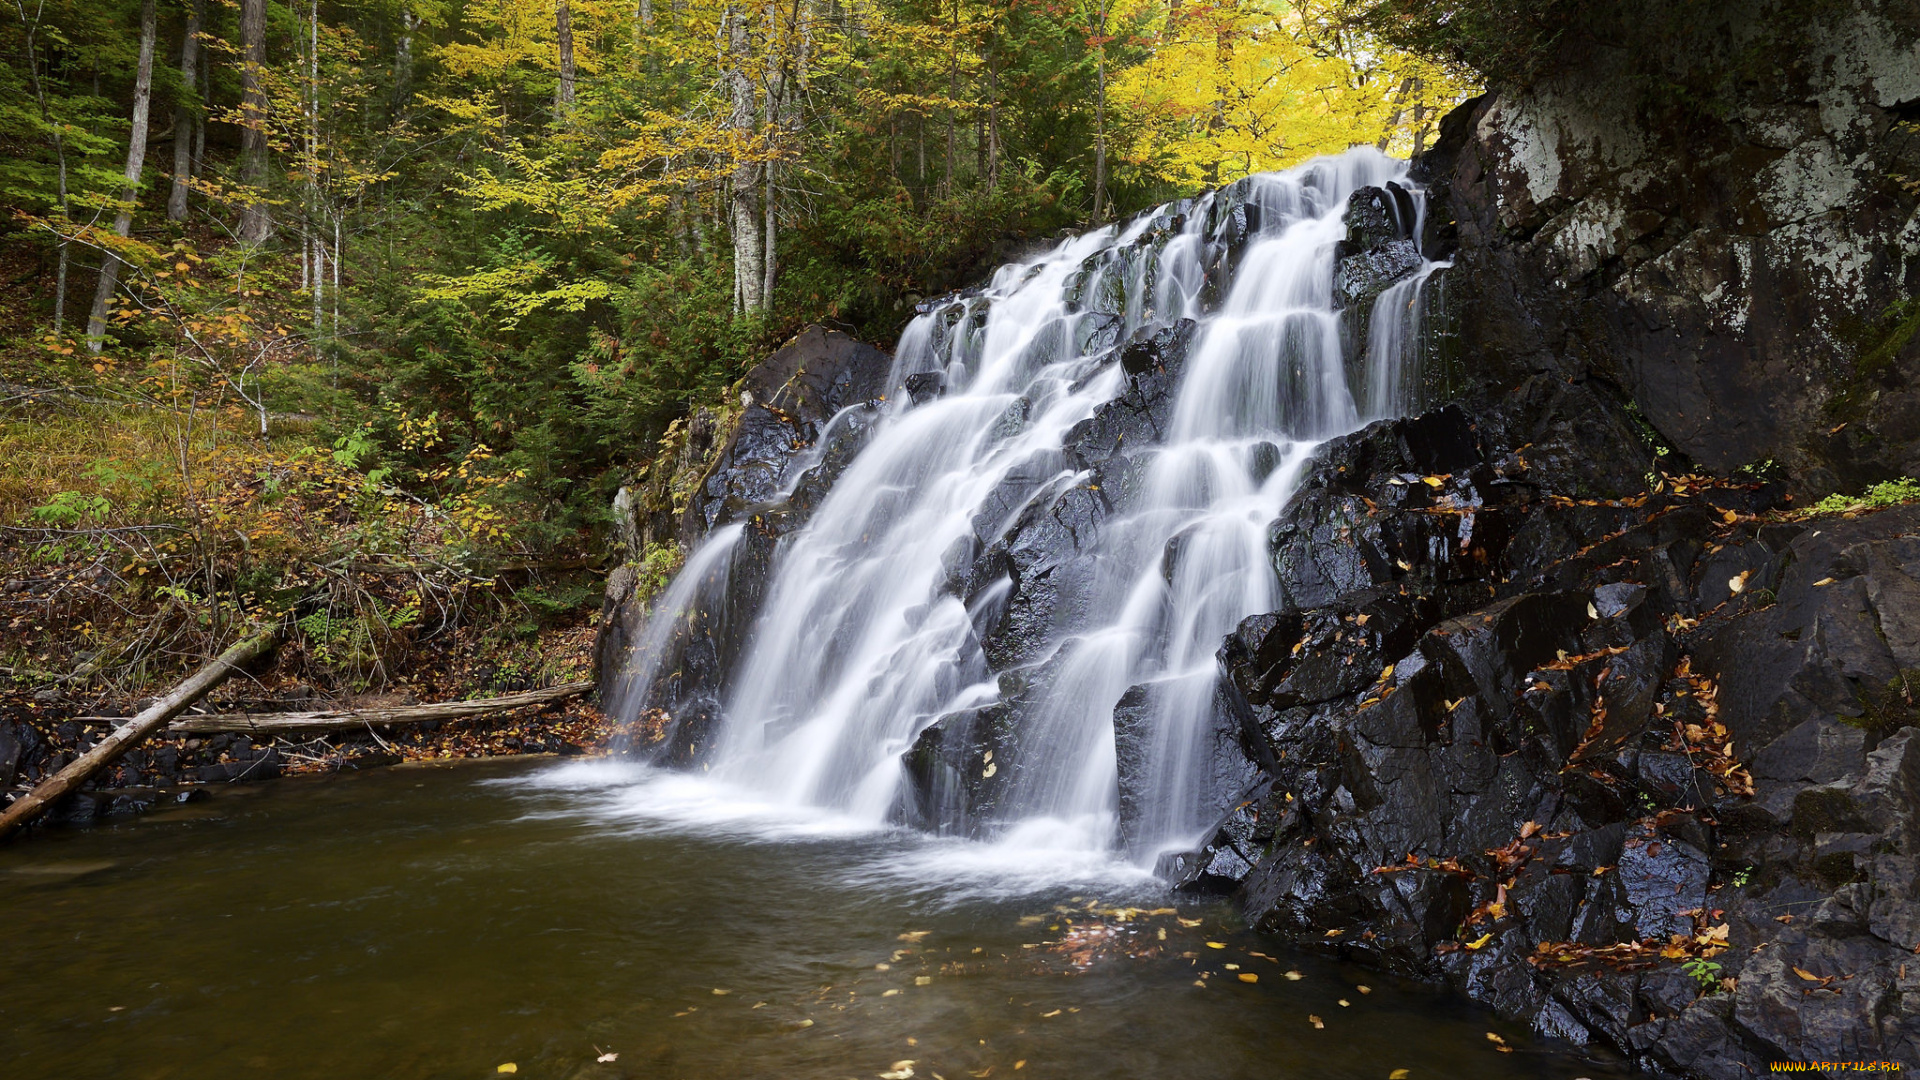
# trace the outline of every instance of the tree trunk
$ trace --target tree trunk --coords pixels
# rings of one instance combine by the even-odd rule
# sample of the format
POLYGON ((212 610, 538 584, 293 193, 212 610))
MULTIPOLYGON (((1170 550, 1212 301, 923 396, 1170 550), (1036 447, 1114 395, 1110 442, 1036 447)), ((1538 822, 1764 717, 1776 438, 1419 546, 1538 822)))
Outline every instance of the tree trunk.
POLYGON ((242 110, 241 153, 241 180, 250 189, 240 195, 244 200, 239 223, 239 235, 245 243, 258 244, 267 240, 273 228, 263 188, 267 180, 268 141, 266 127, 270 107, 262 78, 267 59, 266 42, 266 0, 240 0, 242 110))
MULTIPOLYGON (((133 211, 143 171, 149 133, 153 58, 156 30, 155 0, 144 0, 141 10, 141 26, 128 153, 125 166, 121 205, 116 214, 113 229, 115 236, 125 239, 130 235, 133 211)), ((109 251, 104 257, 88 326, 88 347, 91 352, 100 353, 104 342, 108 304, 117 288, 120 265, 119 257, 109 251)))
POLYGON ((569 0, 556 0, 556 30, 559 58, 559 77, 556 95, 556 116, 563 120, 574 104, 576 76, 573 35, 569 0))
POLYGON ((180 713, 244 665, 271 651, 279 639, 276 629, 243 640, 170 691, 166 696, 106 737, 100 743, 16 801, 0 817, 1 838, 39 814, 48 805, 82 785, 92 775, 166 725, 180 713))
POLYGON ((391 724, 454 720, 567 699, 592 691, 594 682, 581 681, 493 698, 372 709, 313 712, 208 714, 189 716, 173 722, 168 730, 183 733, 239 732, 288 732, 356 729, 371 724, 391 724))
POLYGON ((1405 111, 1405 105, 1415 86, 1417 80, 1409 75, 1403 81, 1394 97, 1395 105, 1386 125, 1386 129, 1376 144, 1376 148, 1383 153, 1387 151, 1400 124, 1405 111))
POLYGON ((1097 89, 1096 98, 1096 130, 1093 225, 1104 224, 1106 216, 1107 160, 1107 136, 1105 122, 1106 77, 1104 63, 1105 6, 1103 2, 1097 9, 1097 24, 1095 28, 1097 89))
POLYGON ((70 219, 67 162, 63 136, 52 116, 40 70, 35 39, 39 26, 37 18, 28 16, 21 0, 16 0, 16 10, 27 30, 24 45, 29 63, 29 73, 42 120, 46 127, 56 157, 57 206, 62 224, 62 231, 57 242, 57 272, 53 330, 57 335, 64 329, 66 297, 71 258, 71 242, 64 231, 70 219))
POLYGON ((403 7, 400 13, 401 25, 396 44, 394 72, 394 84, 393 107, 396 113, 402 112, 411 99, 411 80, 413 61, 411 45, 413 33, 421 20, 407 7, 403 7))
POLYGON ((730 32, 730 66, 727 73, 732 105, 730 124, 735 140, 735 161, 731 177, 730 212, 735 263, 735 307, 738 314, 755 315, 764 308, 764 267, 760 220, 757 204, 759 170, 748 150, 753 141, 756 112, 753 87, 746 71, 752 46, 744 11, 736 5, 727 9, 730 32))
POLYGON ((181 96, 176 105, 172 179, 167 211, 168 219, 177 222, 187 219, 189 183, 192 173, 193 133, 199 121, 199 109, 196 98, 199 41, 204 15, 204 0, 191 0, 181 51, 181 96))

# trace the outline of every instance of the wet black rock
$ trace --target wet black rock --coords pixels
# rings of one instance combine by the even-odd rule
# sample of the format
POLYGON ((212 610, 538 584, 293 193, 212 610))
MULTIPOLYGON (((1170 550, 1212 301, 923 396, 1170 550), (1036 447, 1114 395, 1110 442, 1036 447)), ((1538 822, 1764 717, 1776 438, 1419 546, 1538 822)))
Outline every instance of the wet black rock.
MULTIPOLYGON (((695 414, 677 459, 660 462, 650 477, 649 505, 671 504, 675 485, 685 485, 684 506, 671 529, 663 521, 628 519, 629 558, 638 557, 632 546, 670 540, 692 548, 716 528, 738 522, 744 534, 732 558, 726 561, 708 592, 728 597, 719 610, 706 611, 671 643, 658 698, 641 706, 665 708, 677 721, 666 751, 671 761, 692 762, 708 747, 725 677, 762 599, 777 538, 803 525, 838 473, 851 461, 871 430, 872 410, 860 408, 886 392, 893 362, 889 355, 839 332, 812 325, 747 373, 738 386, 741 407, 724 430, 711 414, 695 414), (698 480, 683 478, 698 465, 698 480)), ((649 597, 640 596, 638 568, 625 564, 610 573, 594 655, 600 686, 623 689, 630 682, 627 667, 646 624, 649 597)), ((626 513, 641 516, 643 507, 629 500, 626 513)))
POLYGON ((1226 812, 1204 848, 1166 859, 1162 869, 1183 889, 1233 894, 1258 926, 1394 970, 1445 981, 1550 1035, 1608 1045, 1652 1068, 1704 1077, 1738 1076, 1757 1062, 1837 1055, 1899 1060, 1920 1039, 1920 1013, 1897 994, 1920 928, 1920 745, 1920 711, 1907 687, 1920 670, 1920 506, 1849 519, 1753 518, 1778 501, 1760 482, 1681 493, 1619 490, 1648 452, 1607 396, 1584 393, 1577 424, 1564 395, 1541 388, 1480 411, 1453 407, 1329 441, 1272 531, 1283 608, 1245 620, 1220 650, 1258 783, 1226 812), (1676 958, 1706 954, 1714 966, 1682 971, 1676 958))

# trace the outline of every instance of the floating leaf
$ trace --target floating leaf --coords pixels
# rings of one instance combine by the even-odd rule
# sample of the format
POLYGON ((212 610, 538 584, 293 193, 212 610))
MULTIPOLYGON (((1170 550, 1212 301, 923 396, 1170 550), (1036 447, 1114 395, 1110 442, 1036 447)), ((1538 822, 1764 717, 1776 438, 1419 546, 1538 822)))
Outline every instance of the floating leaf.
POLYGON ((1362 994, 1370 994, 1372 991, 1372 987, 1365 985, 1357 985, 1356 990, 1362 994))
POLYGON ((597 1056, 596 1061, 600 1063, 608 1063, 616 1061, 620 1055, 616 1052, 604 1052, 597 1056))
POLYGON ((918 943, 931 933, 923 930, 903 933, 898 936, 898 940, 911 943, 918 943))
POLYGON ((915 1074, 912 1066, 916 1063, 912 1060, 904 1060, 893 1063, 889 1070, 878 1074, 879 1080, 910 1080, 915 1074))
POLYGON ((731 994, 732 990, 718 988, 714 988, 711 993, 716 996, 726 996, 731 994))
POLYGON ((1411 1075, 1410 1069, 1404 1068, 1399 1068, 1392 1071, 1389 1075, 1389 1080, 1407 1080, 1411 1075))
POLYGON ((1338 999, 1338 1004, 1343 1007, 1351 1007, 1351 1002, 1347 999, 1338 999))
POLYGON ((518 1071, 516 1063, 510 1062, 498 1065, 495 1073, 504 1074, 514 1074, 518 1071))
POLYGON ((1309 1023, 1316 1029, 1324 1029, 1325 1026, 1323 1021, 1319 1016, 1310 1014, 1308 1018, 1309 1023))
POLYGON ((915 985, 920 986, 930 985, 932 981, 931 976, 915 976, 915 985))
POLYGON ((1215 949, 1225 949, 1227 946, 1223 943, 1208 941, 1206 943, 1207 947, 1215 949))
POLYGON ((1182 926, 1190 928, 1199 926, 1204 921, 1200 919, 1193 919, 1179 918, 1178 921, 1182 926))
POLYGON ((1041 1014, 1041 1018, 1051 1018, 1060 1015, 1064 1011, 1058 1008, 1049 1012, 1041 1014))
POLYGON ((1300 981, 1304 976, 1297 970, 1290 970, 1284 973, 1284 977, 1290 981, 1300 981))
POLYGON ((1247 983, 1258 983, 1258 974, 1250 972, 1242 972, 1236 977, 1241 981, 1247 983))

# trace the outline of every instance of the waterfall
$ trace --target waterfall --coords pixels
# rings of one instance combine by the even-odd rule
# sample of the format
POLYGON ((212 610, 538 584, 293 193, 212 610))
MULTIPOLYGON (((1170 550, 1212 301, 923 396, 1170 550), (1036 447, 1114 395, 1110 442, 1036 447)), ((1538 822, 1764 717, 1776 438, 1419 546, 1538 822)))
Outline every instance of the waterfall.
MULTIPOLYGON (((969 784, 998 776, 994 797, 969 809, 965 790, 927 792, 933 822, 1001 842, 1098 851, 1121 845, 1137 861, 1192 842, 1220 811, 1206 775, 1208 742, 1216 728, 1217 647, 1240 620, 1275 603, 1267 535, 1317 442, 1416 405, 1422 285, 1435 268, 1412 247, 1420 209, 1401 162, 1363 148, 1162 207, 999 269, 983 291, 927 306, 901 336, 890 391, 860 448, 801 528, 780 539, 753 626, 719 690, 719 724, 702 760, 712 777, 776 803, 827 808, 877 824, 902 819, 908 779, 901 757, 941 718, 1011 708, 1006 737, 970 767, 969 784), (1376 300, 1357 344, 1334 279, 1351 195, 1392 183, 1389 205, 1412 263, 1376 300), (1115 435, 1112 453, 1093 464, 1083 446, 1152 380, 1158 356, 1174 381, 1145 446, 1115 435), (1141 765, 1129 766, 1124 814, 1114 712, 1124 697, 1135 703, 1129 734, 1141 765), (1051 543, 1060 554, 1045 565, 1052 608, 1030 600, 1040 573, 1020 560, 1051 543), (939 394, 906 392, 914 378, 938 380, 939 394)), ((662 600, 629 674, 635 688, 618 707, 630 714, 647 701, 676 626, 699 617, 740 530, 715 532, 662 600)))

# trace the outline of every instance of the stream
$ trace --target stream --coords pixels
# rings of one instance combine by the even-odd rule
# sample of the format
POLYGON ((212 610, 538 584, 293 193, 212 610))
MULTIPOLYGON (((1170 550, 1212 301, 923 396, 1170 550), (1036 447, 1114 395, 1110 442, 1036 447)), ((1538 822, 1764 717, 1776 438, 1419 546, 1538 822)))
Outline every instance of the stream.
POLYGON ((0 1060, 7 1078, 246 1076, 426 1078, 500 1076, 579 1078, 1048 1078, 1369 1078, 1619 1078, 1625 1070, 1539 1039, 1437 990, 1273 944, 1239 926, 1225 906, 1173 905, 1163 886, 1131 864, 1081 851, 942 838, 755 799, 702 778, 612 762, 544 759, 414 766, 223 789, 212 799, 93 829, 52 830, 0 853, 0 908, 11 987, 0 1001, 0 1060))

